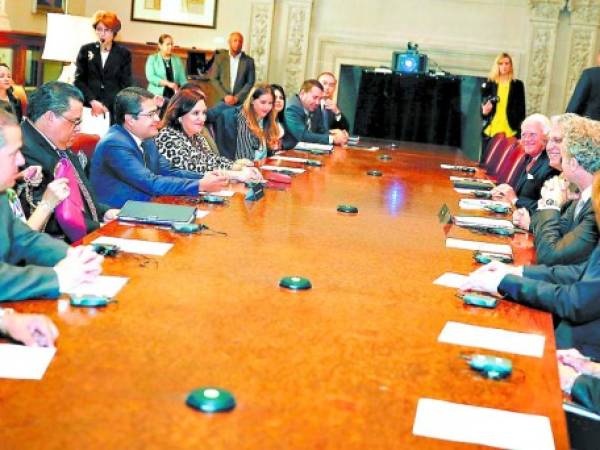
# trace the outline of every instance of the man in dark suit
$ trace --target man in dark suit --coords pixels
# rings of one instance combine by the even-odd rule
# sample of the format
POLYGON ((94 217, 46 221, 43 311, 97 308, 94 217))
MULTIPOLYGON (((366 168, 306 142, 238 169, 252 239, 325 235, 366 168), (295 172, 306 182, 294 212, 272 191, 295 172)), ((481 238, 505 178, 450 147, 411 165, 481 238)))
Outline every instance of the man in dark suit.
POLYGON ((319 75, 318 80, 323 87, 323 95, 319 106, 314 114, 315 118, 313 122, 313 128, 317 122, 323 123, 326 130, 331 130, 336 129, 349 131, 349 125, 347 120, 337 105, 333 100, 333 98, 337 84, 337 80, 333 73, 329 72, 324 72, 319 75))
POLYGON ((592 67, 584 70, 579 79, 567 107, 566 112, 574 113, 595 120, 600 120, 600 67, 592 67))
POLYGON ((114 100, 117 93, 123 89, 132 85, 131 55, 128 49, 113 41, 122 24, 114 13, 106 11, 98 11, 93 20, 93 25, 99 40, 82 46, 76 60, 76 71, 74 84, 83 92, 86 106, 91 106, 93 115, 100 115, 110 111, 112 120, 114 123, 112 111, 114 100))
POLYGON ((155 103, 153 94, 143 88, 129 87, 120 92, 115 99, 115 118, 116 122, 98 144, 91 162, 91 181, 100 199, 111 206, 119 208, 128 200, 147 201, 156 196, 167 195, 197 195, 202 191, 219 190, 227 184, 229 178, 217 172, 197 173, 172 168, 168 160, 159 153, 153 139, 158 134, 159 111, 155 103))
POLYGON ((525 169, 517 178, 513 185, 505 184, 498 185, 491 192, 494 199, 510 202, 518 208, 526 208, 531 215, 536 209, 542 186, 546 180, 560 173, 550 166, 548 156, 545 151, 547 139, 550 129, 550 123, 547 117, 541 114, 534 114, 527 117, 521 125, 521 138, 520 143, 526 154, 525 169))
MULTIPOLYGON (((519 303, 553 313, 560 321, 555 330, 557 348, 576 348, 584 354, 596 358, 600 358, 600 245, 597 245, 587 262, 575 265, 547 266, 543 265, 521 266, 511 266, 495 262, 488 264, 472 273, 461 287, 462 291, 480 291, 502 295, 509 299, 519 303)), ((597 222, 600 223, 600 172, 594 176, 592 195, 597 222)))
MULTIPOLYGON (((41 86, 30 96, 28 108, 28 118, 21 123, 24 143, 22 152, 28 165, 41 165, 43 174, 43 181, 39 186, 30 188, 31 197, 27 189, 22 193, 21 201, 28 216, 33 206, 29 203, 39 203, 47 186, 54 178, 54 171, 61 158, 66 158, 76 173, 78 180, 78 186, 68 186, 71 190, 78 188, 83 199, 85 224, 88 233, 98 228, 101 220, 113 220, 118 212, 98 202, 95 194, 76 155, 69 150, 73 136, 78 131, 81 120, 83 104, 83 97, 80 91, 72 85, 59 82, 50 82, 41 86)), ((44 230, 51 235, 63 237, 66 233, 53 214, 44 230)))
POLYGON ((243 42, 243 37, 241 33, 237 32, 233 32, 229 37, 229 52, 221 51, 215 54, 214 61, 209 72, 209 76, 217 93, 217 98, 230 106, 238 105, 243 103, 255 82, 255 66, 253 58, 242 52, 243 42))
POLYGON ((310 79, 303 82, 299 94, 291 98, 288 102, 285 112, 285 119, 290 132, 297 141, 322 144, 328 144, 345 145, 348 140, 348 133, 342 130, 328 130, 322 120, 315 119, 315 112, 318 108, 323 94, 323 87, 319 81, 314 79, 310 79), (312 122, 316 120, 315 126, 312 122))
POLYGON ((534 235, 537 263, 548 265, 579 263, 587 259, 596 246, 599 236, 591 201, 593 174, 600 169, 600 126, 594 121, 572 114, 566 114, 555 118, 547 147, 547 154, 555 154, 557 146, 560 153, 562 177, 554 177, 547 181, 541 191, 541 198, 538 202, 538 209, 530 219, 527 210, 523 208, 516 211, 513 217, 515 223, 525 229, 531 229, 534 235), (581 194, 578 200, 567 201, 569 182, 576 186, 581 194))
POLYGON ((14 116, 0 110, 0 301, 33 298, 56 298, 63 292, 67 292, 82 282, 92 280, 100 273, 102 258, 87 247, 69 248, 66 244, 43 233, 33 231, 20 219, 14 215, 5 191, 13 186, 21 165, 26 163, 20 151, 21 143, 21 131, 14 116))

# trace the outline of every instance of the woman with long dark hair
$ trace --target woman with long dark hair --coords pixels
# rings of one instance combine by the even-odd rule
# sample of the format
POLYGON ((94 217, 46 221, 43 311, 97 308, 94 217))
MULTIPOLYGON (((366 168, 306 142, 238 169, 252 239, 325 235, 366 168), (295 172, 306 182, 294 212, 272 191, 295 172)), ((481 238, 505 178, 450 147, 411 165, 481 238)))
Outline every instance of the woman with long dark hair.
POLYGON ((276 122, 279 128, 279 149, 284 150, 293 149, 298 142, 289 131, 285 120, 286 96, 283 87, 277 84, 272 84, 271 87, 273 91, 274 99, 273 108, 276 114, 276 122))

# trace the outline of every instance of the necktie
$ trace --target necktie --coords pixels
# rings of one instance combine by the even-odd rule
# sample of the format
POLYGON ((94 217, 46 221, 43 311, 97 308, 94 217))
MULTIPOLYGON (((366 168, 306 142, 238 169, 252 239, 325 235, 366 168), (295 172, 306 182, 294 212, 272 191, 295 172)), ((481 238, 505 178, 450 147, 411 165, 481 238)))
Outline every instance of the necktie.
POLYGON ((526 166, 526 172, 529 173, 534 165, 536 160, 532 158, 528 157, 529 159, 526 166))
MULTIPOLYGON (((82 181, 77 170, 76 170, 68 156, 67 152, 63 150, 56 150, 59 156, 70 169, 73 179, 75 179, 79 188, 80 193, 84 198, 90 212, 93 220, 97 222, 99 221, 97 211, 94 203, 88 190, 85 185, 82 181)), ((73 185, 69 187, 73 190, 73 185)))
POLYGON ((306 125, 308 130, 312 129, 311 128, 311 124, 312 118, 310 112, 308 115, 307 113, 306 125))
POLYGON ((579 199, 575 207, 573 218, 575 221, 581 212, 585 203, 586 202, 581 199, 579 199))

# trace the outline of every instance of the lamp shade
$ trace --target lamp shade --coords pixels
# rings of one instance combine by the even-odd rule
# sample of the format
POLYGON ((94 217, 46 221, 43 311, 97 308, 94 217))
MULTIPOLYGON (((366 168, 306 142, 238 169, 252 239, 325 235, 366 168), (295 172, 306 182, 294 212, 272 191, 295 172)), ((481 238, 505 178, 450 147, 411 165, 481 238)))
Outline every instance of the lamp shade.
POLYGON ((86 17, 63 14, 49 13, 47 16, 47 25, 45 45, 43 50, 42 59, 66 62, 74 62, 81 46, 97 39, 94 32, 90 18, 86 17))

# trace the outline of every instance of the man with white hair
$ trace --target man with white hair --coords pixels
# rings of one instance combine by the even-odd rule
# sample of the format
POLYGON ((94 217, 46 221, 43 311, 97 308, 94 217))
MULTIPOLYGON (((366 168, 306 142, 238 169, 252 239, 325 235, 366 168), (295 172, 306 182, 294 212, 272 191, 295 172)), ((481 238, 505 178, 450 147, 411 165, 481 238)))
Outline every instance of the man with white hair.
POLYGON ((531 213, 536 210, 542 186, 546 180, 560 173, 550 166, 548 156, 545 151, 546 144, 551 127, 549 119, 541 114, 534 114, 527 117, 521 125, 521 136, 520 143, 526 154, 526 167, 512 186, 508 184, 501 184, 494 188, 491 192, 494 199, 508 201, 518 208, 525 208, 531 213))

